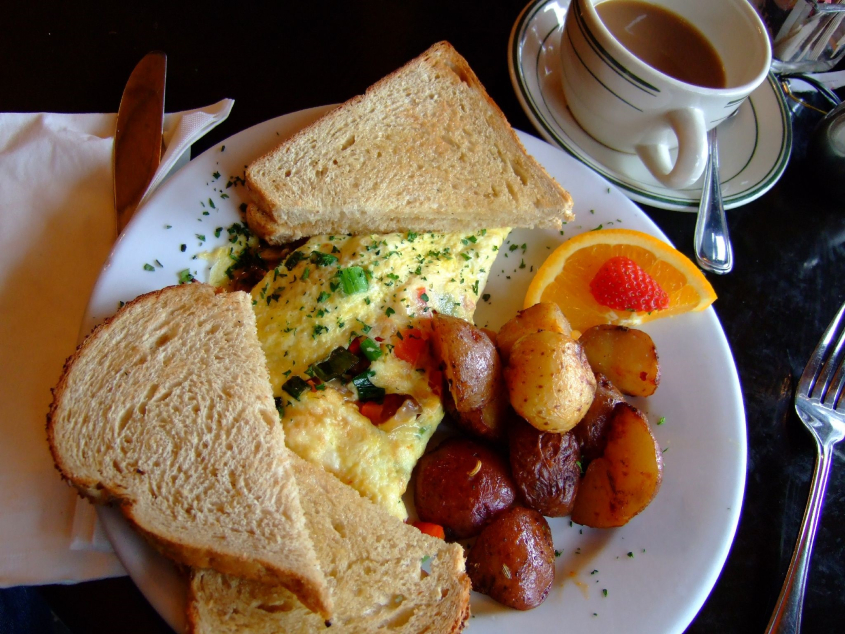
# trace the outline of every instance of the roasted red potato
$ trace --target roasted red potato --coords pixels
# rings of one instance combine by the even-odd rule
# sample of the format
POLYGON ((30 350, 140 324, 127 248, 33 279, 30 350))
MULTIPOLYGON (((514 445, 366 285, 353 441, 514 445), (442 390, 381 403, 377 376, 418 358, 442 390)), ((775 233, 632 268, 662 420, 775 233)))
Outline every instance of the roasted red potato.
POLYGON ((509 454, 512 476, 526 506, 548 517, 562 517, 571 513, 581 476, 579 443, 572 431, 562 434, 540 431, 522 419, 515 416, 509 425, 509 454))
POLYGON ((596 392, 592 403, 585 416, 572 430, 579 443, 582 460, 582 466, 586 467, 591 461, 603 454, 607 440, 608 424, 616 404, 624 401, 624 395, 603 375, 596 372, 596 392))
POLYGON ((622 326, 610 325, 598 325, 584 331, 579 340, 594 371, 605 375, 624 394, 643 397, 652 395, 658 387, 660 374, 657 351, 650 336, 643 331, 622 326))
POLYGON ((482 593, 507 606, 520 610, 527 610, 539 606, 546 598, 554 578, 554 550, 550 528, 544 517, 538 512, 522 507, 513 507, 496 518, 484 529, 471 549, 466 562, 466 568, 474 590, 482 593))
POLYGON ((514 345, 504 372, 512 407, 522 417, 538 429, 560 433, 569 431, 583 418, 592 403, 596 387, 595 376, 580 345, 569 336, 558 332, 543 331, 522 336, 514 345))
POLYGON ((571 517, 574 522, 596 528, 620 527, 648 506, 658 491, 662 478, 663 463, 661 451, 651 432, 645 415, 631 405, 623 402, 616 405, 609 423, 607 442, 603 455, 590 463, 580 485, 571 517))
POLYGON ((571 335, 571 327, 558 305, 554 303, 542 302, 520 311, 510 320, 501 327, 496 340, 498 348, 504 362, 507 362, 514 344, 525 335, 542 331, 558 332, 567 335, 571 335))
POLYGON ((493 339, 483 330, 464 320, 438 313, 432 320, 432 342, 434 354, 443 371, 451 399, 444 399, 444 403, 452 419, 469 433, 491 440, 500 440, 504 435, 505 425, 509 404, 502 374, 502 364, 493 339))
POLYGON ((476 536, 491 519, 514 504, 516 497, 516 488, 511 477, 507 462, 497 453, 488 447, 468 438, 452 438, 443 442, 433 451, 423 456, 418 465, 415 486, 415 507, 420 520, 442 525, 450 539, 461 539, 476 536))

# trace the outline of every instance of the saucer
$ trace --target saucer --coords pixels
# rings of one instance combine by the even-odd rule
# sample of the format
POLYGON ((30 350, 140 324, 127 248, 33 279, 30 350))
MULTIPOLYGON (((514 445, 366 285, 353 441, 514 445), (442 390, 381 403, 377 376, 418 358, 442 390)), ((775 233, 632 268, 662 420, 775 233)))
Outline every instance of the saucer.
MULTIPOLYGON (((559 41, 570 0, 533 0, 524 9, 514 24, 509 41, 508 64, 513 85, 522 106, 536 128, 547 141, 564 149, 621 189, 629 198, 644 204, 671 210, 697 211, 701 192, 701 181, 681 190, 673 190, 660 185, 635 155, 613 150, 595 140, 580 127, 568 109, 561 85, 562 70, 559 58, 559 41)), ((774 75, 770 74, 766 82, 756 89, 742 105, 734 118, 719 126, 719 151, 720 173, 725 209, 732 209, 760 197, 775 184, 785 169, 791 152, 792 134, 787 105, 774 75)))

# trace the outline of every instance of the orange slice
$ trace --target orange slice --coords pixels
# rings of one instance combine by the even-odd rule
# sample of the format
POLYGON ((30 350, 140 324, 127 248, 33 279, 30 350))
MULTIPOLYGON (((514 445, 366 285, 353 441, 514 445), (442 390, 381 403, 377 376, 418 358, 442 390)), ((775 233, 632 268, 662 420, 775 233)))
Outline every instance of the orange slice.
POLYGON ((692 261, 667 243, 642 232, 626 229, 602 229, 582 233, 561 244, 544 262, 530 284, 524 303, 525 308, 540 302, 552 302, 558 304, 574 329, 582 332, 589 327, 600 324, 612 324, 634 326, 656 319, 705 309, 717 299, 714 290, 703 274, 692 261), (669 296, 669 305, 667 309, 648 312, 618 311, 598 303, 591 294, 590 282, 604 262, 614 256, 624 256, 633 260, 653 278, 669 296))

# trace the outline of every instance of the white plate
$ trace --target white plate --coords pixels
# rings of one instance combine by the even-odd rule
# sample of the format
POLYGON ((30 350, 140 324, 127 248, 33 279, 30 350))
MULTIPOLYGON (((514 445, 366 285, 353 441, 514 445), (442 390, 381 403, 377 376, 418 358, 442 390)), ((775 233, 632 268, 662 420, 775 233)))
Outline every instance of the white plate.
MULTIPOLYGON (((582 130, 569 111, 561 86, 562 69, 559 57, 559 42, 569 0, 534 0, 526 6, 513 26, 508 49, 509 70, 514 88, 523 108, 541 135, 551 143, 561 147, 618 186, 632 199, 656 207, 674 210, 697 211, 701 189, 700 182, 681 190, 671 190, 659 184, 635 155, 618 152, 601 144, 582 130)), ((786 167, 792 147, 791 122, 783 95, 774 76, 770 76, 740 108, 737 116, 719 127, 720 174, 726 210, 741 206, 764 194, 777 182, 786 167)))
MULTIPOLYGON (((555 546, 562 553, 556 564, 557 577, 547 602, 529 613, 509 610, 480 595, 474 594, 469 632, 490 633, 555 628, 565 621, 568 630, 587 633, 621 631, 629 634, 682 632, 706 599, 725 561, 738 521, 744 486, 746 451, 745 421, 739 384, 732 356, 713 308, 647 325, 662 359, 662 382, 655 396, 638 403, 654 422, 665 416, 665 424, 653 427, 661 447, 666 448, 663 486, 652 505, 622 529, 600 530, 571 526, 568 519, 551 520, 555 546)), ((119 302, 177 282, 177 272, 187 268, 201 280, 207 274, 202 262, 191 257, 226 241, 225 228, 239 220, 238 209, 246 194, 241 184, 227 187, 251 160, 325 111, 319 108, 280 117, 239 133, 193 160, 158 191, 132 221, 114 251, 96 287, 89 308, 89 327, 115 311, 119 302)), ((528 149, 574 196, 577 221, 566 225, 564 231, 515 230, 497 259, 476 317, 477 323, 497 328, 520 307, 529 279, 553 247, 572 235, 601 226, 638 229, 665 239, 657 227, 619 191, 566 153, 522 132, 520 137, 528 149)), ((163 617, 178 630, 183 625, 184 583, 173 567, 132 532, 117 512, 104 512, 102 516, 115 549, 137 585, 163 617)))

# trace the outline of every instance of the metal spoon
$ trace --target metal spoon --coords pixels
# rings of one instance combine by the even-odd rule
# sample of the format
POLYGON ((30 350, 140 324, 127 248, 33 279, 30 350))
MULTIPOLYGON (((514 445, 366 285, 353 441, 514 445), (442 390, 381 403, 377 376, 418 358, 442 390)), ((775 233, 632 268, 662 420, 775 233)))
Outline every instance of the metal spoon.
MULTIPOLYGON (((731 271, 733 264, 732 250, 722 198, 719 168, 717 132, 715 127, 708 132, 709 151, 707 164, 705 168, 702 191, 694 236, 694 248, 697 262, 704 270, 719 274, 725 274, 731 271)), ((739 109, 738 107, 726 120, 735 116, 739 109)))

